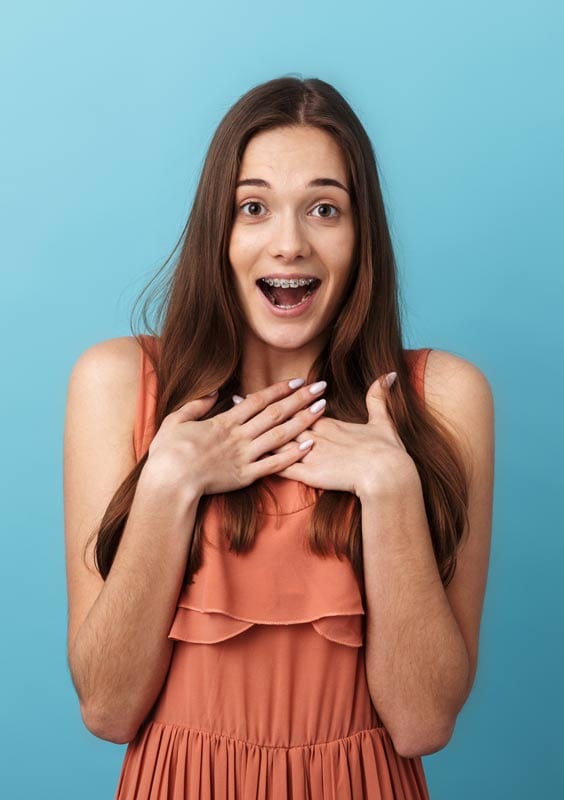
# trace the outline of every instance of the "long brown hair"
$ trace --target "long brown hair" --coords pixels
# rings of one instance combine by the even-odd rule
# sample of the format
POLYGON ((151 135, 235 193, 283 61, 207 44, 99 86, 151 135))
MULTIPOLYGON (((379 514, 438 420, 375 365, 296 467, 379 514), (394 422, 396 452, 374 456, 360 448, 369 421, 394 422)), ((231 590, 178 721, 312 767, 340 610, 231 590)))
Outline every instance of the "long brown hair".
MULTIPOLYGON (((252 88, 229 109, 217 128, 207 154, 189 218, 174 251, 138 298, 137 303, 182 244, 176 267, 142 306, 143 327, 160 339, 157 359, 143 336, 132 331, 154 367, 158 385, 155 425, 157 431, 166 414, 220 386, 219 398, 204 419, 232 408, 232 395, 239 392, 244 321, 227 255, 234 214, 235 187, 245 147, 255 133, 284 126, 312 126, 328 132, 338 143, 346 161, 356 228, 356 244, 351 278, 326 345, 309 372, 306 380, 328 380, 326 416, 357 423, 367 423, 366 391, 378 376, 393 370, 399 375, 387 401, 389 415, 419 472, 436 561, 443 584, 448 585, 456 568, 456 550, 467 523, 468 478, 457 444, 446 427, 425 406, 410 379, 410 368, 402 344, 396 264, 373 149, 365 129, 345 99, 334 87, 320 79, 278 78, 252 88), (147 310, 154 297, 158 297, 155 329, 148 323, 147 310)), ((313 553, 349 558, 364 592, 360 500, 346 491, 316 492, 306 539, 313 553)), ((191 583, 202 562, 203 514, 214 497, 221 504, 224 533, 236 553, 250 550, 255 540, 261 492, 270 490, 260 480, 242 490, 200 498, 184 582, 191 583)), ((110 571, 132 503, 139 475, 148 457, 145 453, 114 495, 94 536, 96 566, 104 580, 110 571)))

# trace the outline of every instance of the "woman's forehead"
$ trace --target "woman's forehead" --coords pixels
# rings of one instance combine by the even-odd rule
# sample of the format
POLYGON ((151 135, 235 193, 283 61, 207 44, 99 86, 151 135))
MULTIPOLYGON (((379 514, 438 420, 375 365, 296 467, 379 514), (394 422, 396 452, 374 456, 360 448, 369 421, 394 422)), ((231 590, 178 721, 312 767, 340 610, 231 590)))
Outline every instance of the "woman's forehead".
POLYGON ((275 190, 278 184, 302 185, 304 189, 313 181, 326 177, 347 186, 346 162, 339 146, 331 135, 320 129, 303 126, 299 127, 278 128, 256 134, 248 143, 242 158, 238 179, 238 185, 248 185, 252 179, 254 185, 260 185, 264 188, 275 190))

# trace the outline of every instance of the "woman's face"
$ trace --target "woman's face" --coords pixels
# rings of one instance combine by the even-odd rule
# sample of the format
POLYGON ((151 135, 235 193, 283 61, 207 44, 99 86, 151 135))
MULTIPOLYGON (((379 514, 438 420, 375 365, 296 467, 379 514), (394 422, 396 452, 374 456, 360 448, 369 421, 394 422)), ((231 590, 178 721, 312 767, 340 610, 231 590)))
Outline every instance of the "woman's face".
POLYGON ((324 341, 331 323, 340 307, 343 294, 351 270, 355 239, 355 229, 345 161, 335 140, 324 131, 310 127, 284 127, 258 133, 249 141, 243 157, 235 195, 235 214, 229 249, 229 257, 235 280, 237 294, 250 330, 264 344, 283 349, 294 349, 306 346, 314 340, 324 341), (272 285, 272 281, 291 280, 301 282, 288 287, 272 285), (263 277, 272 280, 270 285, 264 284, 263 277), (308 281, 313 278, 315 282, 308 287, 308 281), (313 289, 303 301, 304 294, 313 289))

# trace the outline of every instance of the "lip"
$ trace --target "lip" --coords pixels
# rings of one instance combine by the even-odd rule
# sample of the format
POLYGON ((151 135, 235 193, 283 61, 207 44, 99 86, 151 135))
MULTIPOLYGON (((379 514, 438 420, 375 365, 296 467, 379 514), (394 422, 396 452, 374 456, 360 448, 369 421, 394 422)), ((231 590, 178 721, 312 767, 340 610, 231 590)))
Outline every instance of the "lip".
POLYGON ((294 308, 288 309, 283 309, 272 304, 269 301, 258 285, 256 285, 256 290, 269 311, 275 316, 284 318, 301 316, 309 310, 320 290, 321 285, 320 283, 312 294, 308 296, 304 302, 294 308))
POLYGON ((272 274, 264 275, 257 280, 266 279, 291 280, 294 279, 315 279, 320 281, 322 280, 313 275, 296 273, 284 274, 285 273, 280 274, 274 273, 272 274))

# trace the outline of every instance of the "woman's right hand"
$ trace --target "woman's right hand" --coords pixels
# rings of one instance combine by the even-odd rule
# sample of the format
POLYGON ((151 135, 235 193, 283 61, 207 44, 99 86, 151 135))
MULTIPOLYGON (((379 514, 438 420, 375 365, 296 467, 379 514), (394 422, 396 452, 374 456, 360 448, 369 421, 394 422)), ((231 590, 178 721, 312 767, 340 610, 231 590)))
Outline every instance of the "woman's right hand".
POLYGON ((161 480, 171 481, 178 488, 190 485, 198 496, 222 493, 244 488, 259 479, 282 470, 299 460, 309 449, 300 449, 298 444, 276 455, 272 452, 294 439, 309 428, 324 412, 325 404, 315 412, 309 409, 320 397, 326 387, 324 381, 306 385, 298 389, 291 389, 287 381, 281 381, 249 395, 235 406, 207 420, 199 420, 216 402, 217 396, 191 400, 165 417, 150 445, 147 464, 159 471, 161 480))

